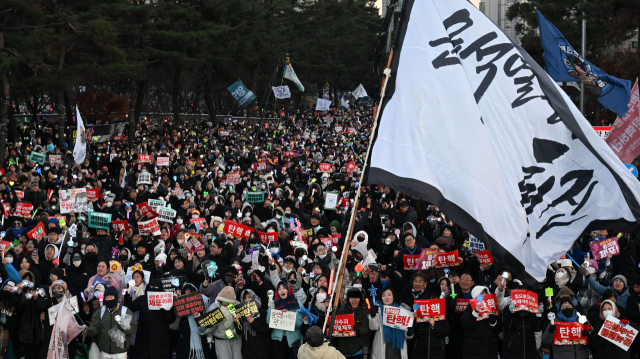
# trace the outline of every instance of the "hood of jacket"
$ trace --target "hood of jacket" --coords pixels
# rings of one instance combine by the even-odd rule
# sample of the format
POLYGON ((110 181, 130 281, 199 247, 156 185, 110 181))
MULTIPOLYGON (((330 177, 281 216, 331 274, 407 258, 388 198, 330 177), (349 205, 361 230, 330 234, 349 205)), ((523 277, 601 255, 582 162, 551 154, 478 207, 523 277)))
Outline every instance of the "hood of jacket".
POLYGON ((262 304, 261 300, 252 289, 246 289, 241 292, 241 297, 240 295, 241 302, 244 302, 243 298, 244 298, 246 293, 249 293, 253 301, 254 300, 255 301, 258 308, 261 308, 262 304))

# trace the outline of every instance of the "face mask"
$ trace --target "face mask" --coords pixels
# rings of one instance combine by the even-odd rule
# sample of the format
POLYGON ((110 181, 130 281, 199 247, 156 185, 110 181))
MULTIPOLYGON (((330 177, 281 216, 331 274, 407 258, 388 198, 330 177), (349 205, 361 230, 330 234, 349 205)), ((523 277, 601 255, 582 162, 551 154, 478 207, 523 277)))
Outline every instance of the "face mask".
POLYGON ((318 303, 319 302, 324 302, 326 300, 327 294, 325 293, 318 293, 316 297, 318 303))
POLYGON ((80 266, 82 262, 77 260, 72 262, 74 263, 72 264, 76 267, 79 267, 80 266))
POLYGON ((270 250, 272 254, 277 254, 278 252, 278 248, 276 247, 272 247, 270 250))
POLYGON ((385 281, 383 280, 380 281, 380 282, 383 286, 384 287, 385 287, 390 284, 391 280, 390 279, 385 281))
POLYGON ((109 309, 114 309, 116 307, 117 303, 117 299, 112 299, 114 300, 104 300, 103 302, 105 306, 109 309))
POLYGON ((290 284, 295 285, 297 281, 295 280, 297 279, 290 279, 289 282, 290 284))
POLYGON ((192 214, 192 218, 194 219, 199 218, 199 216, 194 214, 193 216, 192 214))
POLYGON ((101 179, 101 182, 105 183, 106 181, 106 179, 101 179))
POLYGON ((229 275, 225 275, 225 279, 226 283, 230 285, 231 284, 232 284, 235 278, 233 276, 229 275))
POLYGON ((276 214, 275 218, 277 219, 281 219, 282 216, 280 214, 276 214))
POLYGON ((5 257, 6 261, 8 264, 12 264, 13 262, 13 258, 11 257, 6 257, 6 259, 5 257))
POLYGON ((87 252, 89 253, 85 253, 87 254, 85 255, 88 260, 92 260, 96 259, 97 254, 94 252, 87 252))
POLYGON ((293 270, 293 268, 289 269, 285 268, 283 268, 284 272, 288 274, 289 273, 293 270))
POLYGON ((284 212, 286 213, 284 214, 289 214, 292 212, 288 210, 284 212))
POLYGON ((107 207, 112 207, 112 202, 107 202, 107 207))
POLYGON ((324 259, 327 255, 328 254, 318 255, 320 254, 316 255, 321 259, 324 259))
POLYGON ((54 291, 53 294, 55 298, 62 298, 64 296, 64 292, 62 291, 54 291))
POLYGON ((128 259, 127 255, 125 255, 121 254, 120 256, 119 254, 119 258, 120 262, 127 261, 128 259))
POLYGON ((362 288, 362 284, 354 284, 353 287, 358 288, 362 288))
POLYGON ((562 309, 562 313, 565 317, 569 318, 573 316, 574 310, 574 308, 564 308, 566 309, 562 309))
POLYGON ((560 278, 559 279, 564 277, 565 275, 565 273, 564 272, 560 272, 560 271, 556 273, 556 278, 560 278))
POLYGON ((608 316, 612 316, 614 315, 614 311, 610 310, 606 310, 602 312, 604 318, 607 318, 608 316))
POLYGON ((183 219, 180 219, 180 218, 176 220, 177 224, 183 224, 183 219))

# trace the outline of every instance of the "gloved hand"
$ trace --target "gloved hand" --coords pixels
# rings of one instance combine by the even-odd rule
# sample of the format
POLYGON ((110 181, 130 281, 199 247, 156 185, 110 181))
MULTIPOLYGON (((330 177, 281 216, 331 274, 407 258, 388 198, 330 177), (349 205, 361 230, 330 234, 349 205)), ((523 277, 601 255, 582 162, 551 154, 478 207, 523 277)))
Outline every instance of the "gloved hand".
POLYGON ((407 331, 407 335, 408 337, 412 337, 414 334, 414 329, 413 327, 409 327, 407 331))
POLYGON ((588 277, 589 275, 589 274, 588 270, 584 267, 580 266, 582 267, 579 267, 579 271, 584 277, 588 277))
POLYGON ((369 312, 371 318, 376 318, 374 317, 378 314, 379 308, 379 306, 377 305, 373 305, 369 312))
POLYGON ((198 327, 198 329, 197 329, 199 334, 202 335, 205 333, 206 329, 205 327, 198 327))
POLYGON ((262 285, 263 282, 261 278, 255 272, 251 274, 251 279, 253 282, 257 282, 258 285, 262 285))
POLYGON ((544 305, 545 304, 541 303, 539 305, 539 313, 536 314, 537 317, 541 317, 543 312, 544 312, 544 305))
POLYGON ((512 300, 511 303, 509 305, 509 311, 512 313, 514 313, 515 309, 515 304, 512 300))
POLYGON ((587 317, 582 315, 579 312, 578 314, 578 322, 581 324, 585 324, 587 321, 587 317))
POLYGON ((120 315, 116 315, 114 318, 117 323, 120 323, 121 321, 121 317, 120 315))

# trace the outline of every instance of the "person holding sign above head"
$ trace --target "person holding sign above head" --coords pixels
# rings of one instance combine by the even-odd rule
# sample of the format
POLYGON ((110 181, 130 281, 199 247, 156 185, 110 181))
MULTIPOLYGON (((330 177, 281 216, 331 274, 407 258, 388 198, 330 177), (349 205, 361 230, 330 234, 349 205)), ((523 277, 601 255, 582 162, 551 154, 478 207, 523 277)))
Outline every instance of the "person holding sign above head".
POLYGON ((371 356, 372 359, 408 359, 408 350, 407 339, 412 339, 414 330, 413 327, 409 327, 407 331, 389 326, 383 325, 384 321, 384 307, 390 307, 401 308, 410 312, 410 308, 405 304, 400 304, 400 299, 393 288, 387 287, 382 290, 380 306, 376 305, 372 306, 369 316, 369 324, 371 331, 375 331, 374 341, 372 345, 371 356))
POLYGON ((356 336, 337 338, 337 343, 336 348, 344 355, 348 358, 358 359, 362 358, 364 353, 363 349, 369 346, 369 335, 371 331, 368 317, 369 311, 367 308, 362 291, 356 287, 352 287, 347 292, 347 304, 337 310, 337 315, 353 314, 354 320, 353 330, 356 336))
MULTIPOLYGON (((626 359, 631 357, 631 352, 628 344, 626 350, 603 337, 606 332, 601 330, 609 317, 617 318, 624 329, 627 330, 632 328, 637 330, 640 328, 636 323, 629 321, 627 317, 619 312, 614 301, 610 300, 603 300, 599 309, 599 316, 592 323, 593 329, 588 336, 588 346, 592 353, 594 359, 617 358, 626 359)), ((623 333, 617 333, 626 339, 627 335, 623 335, 623 333)))
POLYGON ((200 335, 212 335, 215 340, 215 353, 218 358, 238 359, 242 359, 242 348, 241 331, 242 325, 238 317, 235 312, 235 307, 240 304, 236 299, 234 287, 226 286, 220 292, 217 296, 215 301, 209 306, 207 312, 211 312, 219 308, 224 317, 223 321, 219 322, 208 328, 202 327, 197 328, 200 335))
POLYGON ((563 287, 555 298, 555 314, 553 311, 548 313, 549 325, 542 335, 542 344, 551 348, 553 358, 590 359, 589 351, 586 344, 586 338, 589 331, 593 330, 590 325, 583 325, 587 323, 587 317, 580 314, 573 304, 576 295, 567 287, 563 287))
MULTIPOLYGON (((477 302, 474 309, 473 304, 474 300, 464 311, 461 320, 462 327, 464 331, 463 346, 463 359, 470 359, 477 358, 480 359, 497 358, 498 354, 498 347, 497 336, 503 330, 502 320, 487 308, 488 304, 482 297, 489 296, 489 288, 482 286, 475 286, 471 292, 471 296, 477 302)), ((497 303, 495 305, 497 309, 497 303)))
POLYGON ((273 293, 269 292, 269 297, 267 317, 267 321, 271 323, 270 319, 273 310, 285 312, 296 312, 296 319, 292 331, 280 329, 272 328, 271 334, 272 344, 272 352, 281 354, 283 359, 296 359, 292 347, 294 343, 303 338, 300 329, 303 323, 303 316, 299 311, 302 305, 297 299, 292 289, 287 282, 282 281, 276 286, 275 300, 273 300, 273 293))

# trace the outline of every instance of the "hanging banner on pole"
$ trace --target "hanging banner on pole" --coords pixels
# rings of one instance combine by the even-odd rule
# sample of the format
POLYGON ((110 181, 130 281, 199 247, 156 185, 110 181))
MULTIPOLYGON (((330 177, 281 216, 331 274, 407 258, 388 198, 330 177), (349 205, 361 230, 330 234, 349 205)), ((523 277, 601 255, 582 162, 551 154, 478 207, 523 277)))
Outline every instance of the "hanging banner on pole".
POLYGON ((241 107, 245 107, 249 105, 256 97, 249 89, 247 89, 241 80, 239 80, 228 88, 228 89, 233 97, 239 104, 241 107))
POLYGON ((289 98, 291 97, 291 93, 288 86, 284 85, 285 86, 272 87, 273 92, 276 99, 284 99, 289 98))

